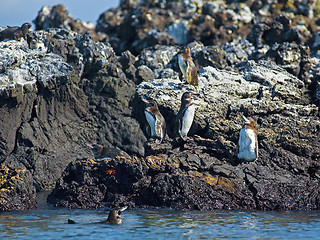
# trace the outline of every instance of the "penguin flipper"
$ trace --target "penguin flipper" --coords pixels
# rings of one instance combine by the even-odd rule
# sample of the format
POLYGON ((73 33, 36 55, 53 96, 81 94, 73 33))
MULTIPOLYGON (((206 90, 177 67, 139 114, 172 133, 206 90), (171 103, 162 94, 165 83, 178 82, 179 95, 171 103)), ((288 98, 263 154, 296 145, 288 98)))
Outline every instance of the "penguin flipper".
POLYGON ((180 110, 177 117, 178 119, 179 126, 178 127, 178 131, 179 135, 183 141, 186 141, 187 140, 187 136, 182 135, 181 130, 182 132, 183 122, 182 124, 183 119, 183 115, 184 116, 187 109, 187 107, 186 107, 182 109, 180 109, 180 110))
POLYGON ((189 80, 190 78, 189 82, 190 81, 189 83, 194 86, 198 86, 198 75, 196 67, 194 63, 192 62, 194 61, 190 61, 189 64, 190 66, 187 68, 190 69, 188 75, 189 80))
POLYGON ((162 115, 158 115, 160 116, 156 116, 155 129, 156 136, 160 138, 161 139, 159 143, 161 143, 165 136, 166 130, 166 125, 165 120, 162 115))
POLYGON ((256 159, 255 160, 259 159, 258 158, 259 151, 258 146, 258 140, 256 136, 255 146, 256 148, 255 147, 256 153, 256 159))

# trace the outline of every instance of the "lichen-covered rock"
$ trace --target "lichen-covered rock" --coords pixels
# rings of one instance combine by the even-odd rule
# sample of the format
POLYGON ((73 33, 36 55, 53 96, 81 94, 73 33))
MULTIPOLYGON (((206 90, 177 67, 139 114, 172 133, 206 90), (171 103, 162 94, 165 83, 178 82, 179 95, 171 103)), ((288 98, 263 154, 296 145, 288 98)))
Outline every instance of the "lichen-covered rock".
POLYGON ((28 170, 23 168, 9 168, 1 164, 0 171, 0 212, 10 210, 17 210, 32 209, 36 208, 37 204, 36 197, 36 191, 33 185, 33 180, 32 176, 28 170))

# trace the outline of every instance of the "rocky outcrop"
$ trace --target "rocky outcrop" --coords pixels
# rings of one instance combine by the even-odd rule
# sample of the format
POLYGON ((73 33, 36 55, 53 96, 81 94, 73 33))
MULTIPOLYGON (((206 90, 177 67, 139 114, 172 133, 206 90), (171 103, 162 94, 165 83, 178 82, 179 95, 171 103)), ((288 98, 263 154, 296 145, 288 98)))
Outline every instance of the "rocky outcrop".
POLYGON ((0 212, 10 210, 17 210, 32 209, 36 208, 37 204, 36 199, 36 192, 35 187, 32 186, 33 180, 32 176, 28 170, 20 168, 13 169, 3 165, 1 165, 0 170, 0 212))
POLYGON ((244 36, 249 32, 250 23, 253 18, 253 14, 248 6, 244 4, 227 4, 223 1, 219 1, 204 3, 201 1, 166 1, 160 2, 140 1, 136 2, 132 1, 121 1, 119 8, 109 10, 100 15, 96 27, 96 32, 105 33, 110 37, 110 42, 117 53, 129 50, 135 54, 140 53, 144 48, 154 46, 157 44, 186 44, 193 41, 200 41, 207 45, 221 45, 239 35, 244 36))
MULTIPOLYGON (((124 1, 118 7, 104 12, 99 18, 95 30, 88 33, 76 24, 62 6, 41 9, 35 22, 38 30, 28 34, 27 40, 0 42, 0 116, 0 128, 5 130, 0 132, 0 162, 13 171, 24 168, 38 190, 52 188, 57 178, 56 186, 47 201, 57 206, 80 208, 126 205, 133 207, 165 207, 208 210, 217 209, 243 209, 276 210, 319 209, 319 190, 320 128, 319 111, 320 97, 318 45, 317 40, 318 10, 314 4, 279 2, 251 1, 231 2, 217 1, 205 3, 201 1, 124 1), (191 47, 191 55, 199 71, 199 96, 196 100, 196 114, 188 142, 183 142, 177 137, 175 121, 183 92, 196 90, 182 82, 177 56, 182 44, 191 47), (252 163, 240 163, 235 153, 239 132, 242 125, 242 115, 254 117, 258 125, 259 159, 252 163), (141 98, 146 96, 155 99, 167 123, 167 138, 159 145, 149 138, 141 98), (97 142, 111 149, 117 148, 125 153, 103 160, 95 160, 86 144, 97 142), (281 10, 295 14, 282 14, 281 10)), ((30 193, 33 188, 30 181, 26 181, 30 193)))
MULTIPOLYGON (((194 123, 189 133, 193 137, 185 143, 177 138, 175 118, 179 109, 181 95, 186 91, 194 91, 193 86, 183 84, 176 69, 178 47, 162 47, 144 50, 137 58, 137 63, 155 72, 155 78, 141 82, 137 87, 134 108, 134 114, 147 136, 146 121, 144 116, 141 98, 146 97, 156 99, 160 110, 167 123, 167 139, 160 146, 149 140, 145 145, 145 156, 141 158, 117 158, 100 162, 84 159, 71 163, 63 174, 49 198, 49 202, 59 206, 82 208, 109 205, 128 205, 132 207, 165 207, 206 210, 221 209, 293 210, 304 209, 318 209, 319 205, 317 194, 313 194, 319 181, 320 123, 318 106, 308 103, 309 97, 306 93, 306 83, 271 61, 262 60, 258 61, 248 60, 248 56, 253 55, 255 48, 248 48, 243 54, 243 59, 234 65, 234 69, 221 69, 210 66, 202 68, 199 73, 199 96, 196 102, 197 107, 194 123), (240 129, 242 124, 242 115, 254 117, 258 123, 259 159, 252 163, 241 163, 237 158, 235 152, 240 129), (75 180, 74 176, 82 177, 75 180)), ((200 44, 193 44, 191 50, 195 57, 200 53, 208 50, 200 44)), ((230 53, 236 53, 236 48, 246 43, 241 42, 226 45, 224 49, 230 53)), ((232 56, 228 53, 222 56, 232 56)))
POLYGON ((1 43, 1 72, 0 76, 1 88, 1 131, 0 135, 1 143, 1 162, 12 167, 25 168, 31 172, 38 190, 52 188, 56 180, 69 162, 74 159, 93 155, 85 144, 96 142, 109 146, 117 147, 131 154, 144 155, 143 145, 145 137, 140 129, 137 121, 130 117, 131 113, 130 101, 135 92, 135 83, 127 78, 117 57, 110 46, 93 41, 88 35, 79 35, 74 32, 58 29, 52 29, 48 31, 37 31, 29 34, 28 41, 7 41, 1 43))
POLYGON ((47 30, 51 28, 56 28, 65 29, 69 31, 73 31, 82 34, 88 32, 93 39, 100 41, 108 41, 108 36, 105 34, 99 33, 101 34, 96 34, 95 29, 95 25, 90 22, 85 22, 78 19, 73 19, 67 8, 60 4, 51 7, 47 6, 43 6, 38 13, 37 17, 34 19, 35 29, 38 30, 47 30))

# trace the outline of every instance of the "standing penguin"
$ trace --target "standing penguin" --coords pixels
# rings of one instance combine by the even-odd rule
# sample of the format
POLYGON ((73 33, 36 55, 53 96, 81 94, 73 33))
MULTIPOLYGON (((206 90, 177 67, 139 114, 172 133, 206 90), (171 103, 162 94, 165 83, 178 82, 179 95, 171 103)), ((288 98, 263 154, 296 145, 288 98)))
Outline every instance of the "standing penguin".
POLYGON ((143 100, 146 104, 147 105, 144 112, 151 131, 151 137, 155 137, 157 138, 156 143, 159 144, 162 142, 165 137, 166 131, 166 123, 164 118, 161 114, 158 108, 157 103, 153 100, 149 100, 143 99, 143 100))
POLYGON ((190 129, 193 122, 195 111, 194 97, 199 94, 194 94, 190 92, 184 92, 181 98, 181 104, 180 109, 177 116, 178 127, 178 131, 181 138, 185 141, 187 140, 187 135, 190 129))
POLYGON ((178 61, 180 69, 186 82, 196 87, 197 89, 198 85, 198 76, 196 67, 191 57, 191 55, 190 48, 186 46, 185 48, 184 46, 184 52, 178 55, 178 61))
POLYGON ((237 157, 241 160, 247 161, 248 162, 255 161, 258 157, 258 142, 257 135, 256 124, 253 118, 249 117, 247 118, 243 116, 244 120, 244 125, 240 132, 239 140, 237 146, 237 157))

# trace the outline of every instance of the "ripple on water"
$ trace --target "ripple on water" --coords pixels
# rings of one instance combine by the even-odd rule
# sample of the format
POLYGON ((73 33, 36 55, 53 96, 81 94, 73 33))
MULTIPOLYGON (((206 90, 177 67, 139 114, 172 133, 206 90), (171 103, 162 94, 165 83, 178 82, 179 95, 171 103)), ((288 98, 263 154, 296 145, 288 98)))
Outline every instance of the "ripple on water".
POLYGON ((318 239, 320 231, 320 212, 247 212, 225 211, 207 212, 191 211, 178 211, 166 209, 156 210, 145 210, 139 209, 127 210, 122 214, 123 224, 114 226, 115 225, 92 224, 107 217, 107 211, 103 210, 75 210, 45 207, 36 210, 24 211, 13 211, 0 214, 0 239, 22 239, 26 240, 47 239, 59 239, 63 238, 76 239, 97 239, 103 236, 113 239, 231 239, 299 239, 303 238, 312 239, 318 239), (67 224, 68 217, 79 223, 77 224, 67 224))

